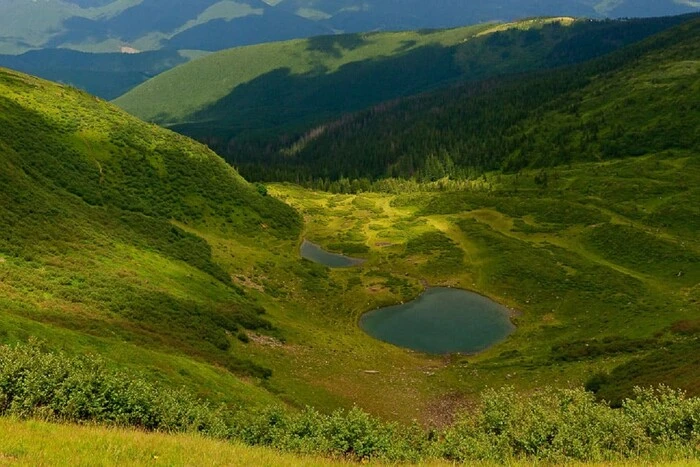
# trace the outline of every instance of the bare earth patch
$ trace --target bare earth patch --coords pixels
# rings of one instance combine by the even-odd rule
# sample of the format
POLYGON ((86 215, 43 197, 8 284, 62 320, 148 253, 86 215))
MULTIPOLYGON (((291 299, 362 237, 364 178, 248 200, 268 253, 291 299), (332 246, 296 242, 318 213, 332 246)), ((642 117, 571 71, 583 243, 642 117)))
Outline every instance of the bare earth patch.
POLYGON ((280 348, 284 347, 284 344, 276 338, 270 336, 262 335, 251 332, 249 332, 248 336, 250 340, 259 345, 266 347, 280 348))
POLYGON ((250 289, 254 289, 264 293, 264 287, 251 280, 250 278, 241 276, 232 276, 233 281, 238 285, 245 288, 250 289))
POLYGON ((429 426, 440 428, 453 424, 457 415, 474 410, 476 406, 475 401, 462 394, 454 393, 448 393, 430 401, 424 411, 424 418, 429 426))

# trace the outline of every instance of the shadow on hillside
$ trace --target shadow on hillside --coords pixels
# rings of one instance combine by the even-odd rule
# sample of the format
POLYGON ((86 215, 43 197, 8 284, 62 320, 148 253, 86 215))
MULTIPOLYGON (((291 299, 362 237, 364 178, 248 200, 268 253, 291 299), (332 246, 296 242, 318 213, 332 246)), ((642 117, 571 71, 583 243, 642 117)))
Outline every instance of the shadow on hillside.
POLYGON ((308 43, 307 50, 324 53, 332 56, 336 58, 341 58, 344 51, 354 50, 366 45, 367 41, 359 34, 346 34, 344 35, 318 36, 308 39, 308 43))
MULTIPOLYGON (((511 29, 476 38, 451 46, 445 46, 437 43, 416 48, 409 42, 402 43, 393 55, 349 63, 331 72, 322 66, 304 74, 294 74, 289 68, 279 68, 240 85, 220 100, 201 110, 189 115, 183 121, 191 123, 171 125, 172 129, 204 141, 223 156, 229 152, 228 142, 234 139, 256 138, 261 135, 269 142, 280 139, 280 135, 303 132, 311 125, 342 114, 359 110, 381 103, 434 90, 458 82, 467 82, 578 63, 613 51, 689 19, 684 17, 645 20, 582 22, 566 27, 556 23, 544 25, 536 30, 511 29)), ((344 51, 362 47, 364 40, 361 35, 328 36, 311 39, 309 49, 336 56, 344 51)))
MULTIPOLYGON (((288 68, 279 68, 239 86, 226 96, 210 106, 185 118, 188 122, 209 122, 200 124, 176 125, 173 127, 187 134, 201 134, 198 129, 212 129, 216 127, 243 130, 257 128, 269 128, 289 123, 321 118, 343 112, 357 110, 379 102, 422 92, 455 80, 462 75, 462 70, 454 59, 455 48, 432 45, 414 49, 398 56, 360 61, 344 65, 334 72, 329 72, 321 67, 304 74, 295 74, 288 68)), ((311 46, 331 54, 339 52, 338 43, 330 38, 315 41, 311 46)))

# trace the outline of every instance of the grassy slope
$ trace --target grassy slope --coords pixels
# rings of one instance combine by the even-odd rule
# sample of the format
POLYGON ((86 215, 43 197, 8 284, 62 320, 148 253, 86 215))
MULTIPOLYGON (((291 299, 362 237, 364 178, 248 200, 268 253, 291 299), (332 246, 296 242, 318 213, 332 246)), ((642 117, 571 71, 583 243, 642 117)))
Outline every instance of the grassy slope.
POLYGON ((343 175, 349 178, 398 176, 434 179, 446 175, 462 175, 475 171, 505 168, 512 171, 525 166, 548 166, 583 160, 602 160, 673 149, 698 150, 700 121, 696 102, 700 100, 698 80, 700 21, 696 19, 596 61, 556 71, 459 87, 384 105, 321 126, 274 155, 261 156, 248 162, 240 159, 241 169, 248 177, 278 180, 284 177, 289 180, 326 177, 336 179, 343 175))
POLYGON ((193 226, 212 225, 245 239, 256 236, 282 248, 293 246, 298 228, 297 214, 285 206, 261 195, 213 153, 198 144, 164 130, 143 124, 103 101, 73 90, 4 70, 0 72, 0 160, 2 237, 0 241, 0 335, 3 341, 24 340, 34 335, 54 346, 77 353, 96 352, 126 366, 151 372, 154 377, 235 403, 268 402, 272 399, 266 392, 234 375, 261 375, 262 369, 229 351, 228 334, 241 327, 268 327, 259 304, 231 282, 228 273, 213 261, 210 246, 200 238, 172 225, 171 219, 193 226))
MULTIPOLYGON (((56 425, 34 421, 20 422, 9 419, 0 419, 0 431, 4 432, 0 440, 0 464, 19 465, 93 465, 98 458, 100 465, 152 465, 156 463, 170 465, 201 465, 314 466, 337 464, 327 459, 279 453, 269 449, 249 447, 233 443, 213 440, 191 435, 146 434, 142 432, 84 426, 56 425)), ((346 463, 336 462, 340 466, 346 463)))
MULTIPOLYGON (((358 465, 358 463, 316 456, 284 453, 268 448, 247 446, 234 442, 217 441, 194 435, 177 435, 158 433, 144 433, 139 431, 76 425, 59 425, 36 421, 20 421, 0 417, 0 429, 4 433, 0 440, 0 464, 17 466, 56 465, 94 465, 99 458, 99 465, 130 465, 137 466, 159 464, 178 466, 182 465, 239 466, 301 466, 358 465)), ((670 449, 666 452, 662 451, 642 460, 610 461, 596 463, 566 462, 566 465, 576 466, 580 465, 623 466, 656 465, 680 466, 699 465, 695 457, 670 449)), ((469 466, 503 466, 503 462, 469 460, 469 466)), ((533 460, 509 459, 506 464, 516 466, 528 466, 533 464, 533 460)), ((455 465, 455 462, 439 461, 425 461, 420 465, 439 466, 455 465)), ((397 465, 370 460, 369 465, 397 465)))
POLYGON ((350 314, 406 298, 418 292, 418 281, 402 280, 402 288, 377 294, 358 291, 343 295, 343 279, 298 257, 299 219, 292 209, 248 185, 218 157, 195 142, 152 125, 143 124, 103 101, 71 89, 3 70, 0 85, 0 181, 0 231, 0 341, 25 341, 34 335, 50 346, 73 354, 97 353, 115 366, 126 367, 172 386, 184 386, 201 396, 231 405, 313 405, 324 411, 359 404, 376 413, 403 420, 421 418, 429 399, 440 393, 423 372, 440 363, 428 357, 385 346, 360 332, 350 314), (382 379, 363 372, 369 369, 382 371, 382 379), (249 344, 236 336, 248 335, 249 344), (385 397, 393 387, 397 395, 385 397))
POLYGON ((315 72, 333 73, 346 64, 388 56, 402 49, 409 50, 433 44, 442 46, 455 44, 489 27, 483 25, 427 34, 412 32, 382 33, 297 40, 236 48, 214 54, 195 61, 189 66, 179 67, 164 74, 157 80, 149 81, 116 100, 116 104, 145 120, 172 123, 186 121, 188 117, 221 99, 243 84, 278 69, 287 69, 296 76, 315 72), (207 82, 208 86, 192 86, 193 82, 207 82))

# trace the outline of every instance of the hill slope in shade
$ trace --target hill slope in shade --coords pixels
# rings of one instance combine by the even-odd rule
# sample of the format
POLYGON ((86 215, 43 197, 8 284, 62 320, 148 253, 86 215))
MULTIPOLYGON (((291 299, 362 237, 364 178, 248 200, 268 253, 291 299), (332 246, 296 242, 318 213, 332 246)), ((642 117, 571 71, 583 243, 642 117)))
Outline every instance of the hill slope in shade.
POLYGON ((167 125, 178 131, 203 141, 237 165, 282 148, 312 126, 330 117, 392 99, 412 95, 462 81, 474 81, 501 75, 562 66, 600 56, 685 21, 688 16, 630 21, 574 21, 569 18, 529 20, 505 25, 483 25, 442 31, 366 34, 319 37, 307 40, 240 48, 217 53, 178 67, 143 84, 114 102, 143 119, 167 125), (204 81, 208 86, 195 85, 204 81))
POLYGON ((417 97, 389 103, 322 125, 285 147, 268 142, 257 147, 258 151, 240 151, 233 159, 250 178, 273 180, 306 180, 310 178, 377 178, 396 176, 435 180, 446 175, 461 176, 497 169, 512 171, 525 167, 544 167, 586 160, 592 161, 654 153, 666 150, 700 150, 699 142, 700 62, 700 20, 692 19, 683 25, 593 62, 559 70, 458 86, 417 97))
MULTIPOLYGON (((271 111, 275 103, 284 110, 288 107, 279 99, 284 99, 288 94, 295 95, 297 91, 283 78, 297 76, 303 77, 323 76, 338 73, 345 66, 407 53, 431 46, 438 48, 456 44, 489 28, 489 24, 448 31, 441 31, 425 34, 415 32, 383 33, 363 35, 323 36, 310 39, 267 44, 232 49, 213 54, 172 70, 155 80, 150 80, 114 102, 131 113, 149 121, 168 124, 192 121, 209 121, 224 113, 223 100, 237 90, 241 100, 246 99, 245 105, 248 111, 253 104, 271 111), (264 96, 256 85, 256 81, 266 80, 270 81, 280 75, 279 83, 264 96), (210 84, 204 86, 191 87, 194 79, 210 84), (179 103, 169 101, 172 96, 178 96, 179 103), (218 104, 218 109, 208 110, 218 104)), ((230 107, 235 110, 237 102, 229 97, 230 107)))

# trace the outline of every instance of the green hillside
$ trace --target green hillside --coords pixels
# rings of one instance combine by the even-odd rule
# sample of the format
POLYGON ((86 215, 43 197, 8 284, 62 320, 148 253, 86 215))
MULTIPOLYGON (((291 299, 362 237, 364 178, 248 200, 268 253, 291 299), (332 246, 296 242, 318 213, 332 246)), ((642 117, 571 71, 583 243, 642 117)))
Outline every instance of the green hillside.
POLYGON ((581 161, 596 161, 670 150, 699 150, 698 141, 700 89, 698 85, 698 59, 700 55, 700 21, 694 19, 684 25, 594 61, 572 67, 453 87, 415 98, 387 103, 335 121, 328 121, 290 142, 287 135, 256 145, 258 151, 244 150, 231 156, 232 161, 251 179, 302 181, 317 179, 404 177, 433 180, 446 176, 463 177, 497 169, 512 171, 525 167, 543 167, 581 161))
POLYGON ((612 51, 682 22, 686 17, 622 21, 575 21, 565 18, 527 20, 511 24, 483 25, 449 30, 364 34, 320 37, 304 40, 240 48, 218 53, 183 65, 152 79, 116 100, 117 104, 138 117, 161 124, 202 141, 237 164, 279 148, 326 119, 392 99, 413 95, 461 81, 474 81, 492 77, 577 63, 612 51))
POLYGON ((301 225, 297 216, 289 207, 262 195, 212 152, 181 136, 141 122, 101 100, 68 88, 4 70, 0 74, 0 212, 1 231, 0 242, 0 335, 3 340, 25 340, 32 335, 74 352, 103 352, 126 364, 142 368, 152 367, 161 378, 185 381, 207 392, 217 392, 216 384, 239 388, 222 396, 231 400, 254 400, 260 390, 232 376, 248 375, 264 378, 270 371, 230 351, 229 335, 245 328, 275 333, 260 304, 231 282, 229 273, 212 257, 212 247, 192 230, 198 228, 211 228, 251 242, 253 238, 268 239, 271 244, 294 245, 301 225), (180 364, 166 363, 168 376, 156 369, 179 354, 180 364), (222 375, 211 364, 229 370, 222 375))
MULTIPOLYGON (((390 56, 398 50, 408 51, 430 45, 440 46, 453 45, 493 26, 484 25, 425 34, 415 32, 383 33, 360 35, 330 36, 237 48, 219 52, 195 61, 188 66, 180 67, 162 75, 158 80, 151 80, 116 100, 116 104, 145 120, 169 124, 189 121, 193 115, 220 101, 236 89, 259 78, 279 70, 283 73, 301 76, 336 73, 343 65, 390 56), (191 86, 195 82, 208 82, 208 86, 191 86)), ((293 88, 280 87, 278 92, 270 91, 273 96, 285 92, 294 92, 293 88)))

